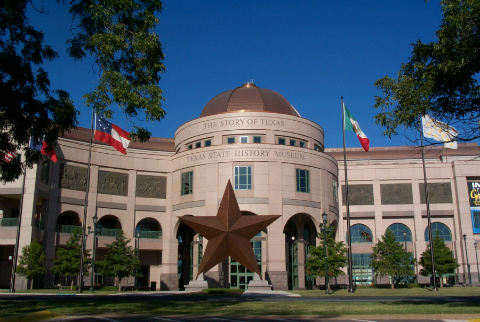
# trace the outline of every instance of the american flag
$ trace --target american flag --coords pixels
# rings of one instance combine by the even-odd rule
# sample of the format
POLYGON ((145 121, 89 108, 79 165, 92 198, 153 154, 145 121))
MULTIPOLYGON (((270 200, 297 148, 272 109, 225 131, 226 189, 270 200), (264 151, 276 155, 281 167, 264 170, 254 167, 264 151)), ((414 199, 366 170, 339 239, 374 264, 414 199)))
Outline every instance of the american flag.
POLYGON ((12 152, 7 152, 1 151, 2 159, 4 161, 8 163, 15 159, 16 158, 16 154, 12 152))

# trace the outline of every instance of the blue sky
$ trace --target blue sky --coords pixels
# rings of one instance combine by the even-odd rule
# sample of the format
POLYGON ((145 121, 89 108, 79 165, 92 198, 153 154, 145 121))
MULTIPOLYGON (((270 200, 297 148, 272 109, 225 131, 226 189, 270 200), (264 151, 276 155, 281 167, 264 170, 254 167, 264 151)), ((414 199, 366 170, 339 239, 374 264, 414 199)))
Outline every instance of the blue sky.
MULTIPOLYGON (((167 113, 165 119, 158 123, 146 123, 147 127, 155 137, 173 137, 176 129, 182 124, 197 117, 207 102, 216 95, 252 80, 260 87, 271 89, 280 93, 305 117, 321 125, 325 131, 325 147, 342 147, 340 96, 344 96, 345 103, 369 138, 372 146, 413 145, 402 135, 390 139, 382 135, 383 129, 374 122, 374 97, 380 93, 372 83, 385 75, 395 76, 402 62, 407 61, 411 51, 410 44, 419 39, 425 42, 432 41, 441 21, 440 1, 406 0, 374 1, 252 0, 164 0, 164 11, 159 15, 160 23, 157 29, 164 50, 166 71, 162 76, 160 83, 165 99, 163 106, 167 113)), ((81 113, 79 126, 90 127, 90 113, 81 96, 94 88, 99 79, 91 60, 76 62, 69 58, 65 50, 65 42, 70 36, 71 19, 66 6, 52 1, 42 0, 35 3, 49 12, 44 16, 30 10, 30 22, 45 33, 47 41, 58 51, 60 58, 45 66, 50 76, 52 89, 66 89, 81 113)), ((133 126, 119 110, 111 121, 130 131, 133 126)), ((347 147, 360 147, 354 133, 347 133, 347 147)))

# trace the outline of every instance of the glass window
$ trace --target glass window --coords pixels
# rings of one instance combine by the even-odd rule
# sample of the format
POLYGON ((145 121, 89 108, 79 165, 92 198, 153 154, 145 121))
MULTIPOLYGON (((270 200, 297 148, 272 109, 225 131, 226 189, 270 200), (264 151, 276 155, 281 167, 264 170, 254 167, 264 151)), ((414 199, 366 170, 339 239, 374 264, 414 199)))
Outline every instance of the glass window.
MULTIPOLYGON (((443 240, 444 241, 452 241, 452 237, 450 229, 444 224, 439 222, 436 222, 431 224, 432 228, 432 237, 434 238, 437 236, 443 240)), ((428 226, 427 227, 424 234, 425 236, 425 241, 429 241, 429 237, 428 226)))
POLYGON ((371 267, 371 254, 367 253, 362 253, 358 254, 352 254, 352 277, 356 284, 372 284, 373 280, 373 271, 371 267))
POLYGON ((190 144, 187 146, 188 150, 191 150, 193 148, 192 144, 190 144))
POLYGON ((302 141, 299 141, 299 147, 304 148, 305 148, 305 146, 306 142, 302 141))
POLYGON ((319 145, 315 144, 314 145, 314 150, 317 151, 321 151, 321 149, 319 145))
POLYGON ((196 142, 195 144, 195 148, 200 148, 201 146, 201 142, 196 142))
POLYGON ((240 136, 240 143, 248 143, 248 136, 240 136))
POLYGON ((289 142, 290 146, 296 146, 296 140, 292 139, 290 139, 289 142))
POLYGON ((234 169, 234 177, 235 185, 234 185, 236 190, 250 190, 251 188, 251 166, 235 166, 234 169))
POLYGON ((185 195, 192 194, 193 190, 193 171, 189 171, 189 172, 182 173, 181 178, 181 195, 185 195))
POLYGON ((211 146, 211 140, 209 139, 207 140, 205 140, 204 144, 206 147, 211 146))
POLYGON ((253 143, 261 143, 261 136, 254 136, 253 139, 253 143))
POLYGON ((373 237, 371 230, 366 226, 362 224, 356 224, 352 226, 351 226, 350 230, 351 236, 351 242, 354 243, 371 243, 373 240, 372 235, 373 237))
POLYGON ((228 137, 227 140, 227 144, 234 144, 235 142, 235 137, 228 137))
POLYGON ((287 144, 286 143, 286 139, 284 138, 278 138, 278 144, 283 145, 287 144))
POLYGON ((303 169, 296 169, 296 188, 297 192, 306 192, 306 193, 310 192, 309 189, 309 170, 303 169))
POLYGON ((338 182, 335 178, 332 180, 333 184, 333 197, 334 201, 338 201, 338 182))
POLYGON ((395 240, 402 243, 406 241, 410 242, 412 241, 412 237, 411 230, 405 225, 400 223, 396 223, 391 225, 387 228, 387 229, 391 230, 394 234, 395 236, 395 240), (405 231, 405 235, 404 237, 404 233, 405 231))

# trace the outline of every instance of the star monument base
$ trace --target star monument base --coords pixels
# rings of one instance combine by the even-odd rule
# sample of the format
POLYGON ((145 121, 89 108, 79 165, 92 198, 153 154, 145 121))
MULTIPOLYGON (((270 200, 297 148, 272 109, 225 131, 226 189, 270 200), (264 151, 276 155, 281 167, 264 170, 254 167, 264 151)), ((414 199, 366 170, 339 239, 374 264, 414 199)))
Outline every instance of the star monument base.
POLYGON ((254 272, 254 278, 248 284, 248 289, 246 292, 272 291, 272 285, 268 284, 268 281, 264 280, 262 280, 258 274, 254 272))
POLYGON ((193 280, 188 283, 190 284, 185 285, 185 291, 188 292, 199 292, 203 290, 204 289, 208 289, 208 284, 204 277, 203 273, 200 273, 197 279, 193 281, 193 280))

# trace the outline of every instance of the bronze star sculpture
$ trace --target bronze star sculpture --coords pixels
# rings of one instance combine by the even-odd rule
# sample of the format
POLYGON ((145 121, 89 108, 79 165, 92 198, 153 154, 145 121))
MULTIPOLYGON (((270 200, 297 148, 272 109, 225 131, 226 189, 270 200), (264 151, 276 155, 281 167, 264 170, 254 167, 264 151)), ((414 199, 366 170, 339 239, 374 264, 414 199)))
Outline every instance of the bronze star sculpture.
POLYGON ((230 256, 236 260, 250 271, 257 273, 260 277, 261 273, 258 265, 249 240, 281 216, 278 215, 242 215, 239 208, 232 186, 229 179, 221 203, 216 216, 203 216, 199 217, 189 216, 183 216, 178 218, 209 241, 206 248, 197 275, 196 279, 200 273, 205 273, 228 256, 230 256))

